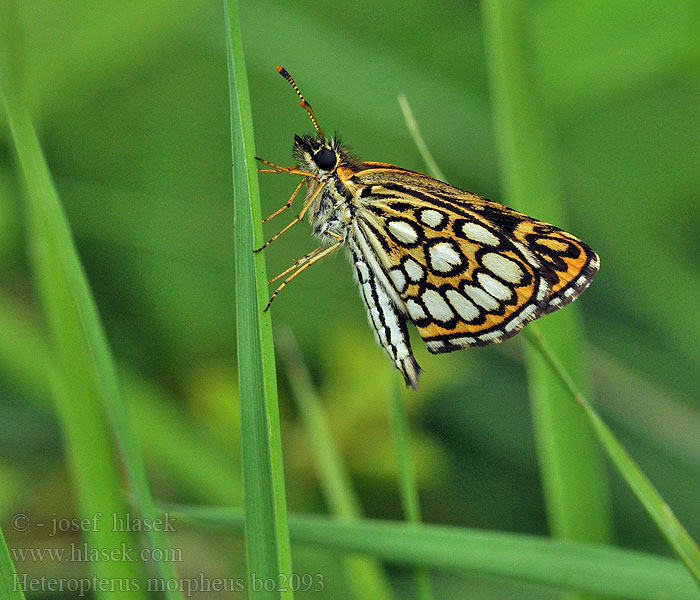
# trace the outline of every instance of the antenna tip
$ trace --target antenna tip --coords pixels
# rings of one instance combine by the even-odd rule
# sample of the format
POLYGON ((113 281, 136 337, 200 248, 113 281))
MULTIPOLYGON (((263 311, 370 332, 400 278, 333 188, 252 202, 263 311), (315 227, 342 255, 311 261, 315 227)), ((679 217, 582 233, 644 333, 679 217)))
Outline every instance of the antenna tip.
POLYGON ((277 66, 276 69, 278 73, 285 77, 288 77, 288 73, 285 68, 281 66, 277 66))
POLYGON ((307 106, 308 104, 303 98, 300 102, 300 106, 303 107, 307 106))

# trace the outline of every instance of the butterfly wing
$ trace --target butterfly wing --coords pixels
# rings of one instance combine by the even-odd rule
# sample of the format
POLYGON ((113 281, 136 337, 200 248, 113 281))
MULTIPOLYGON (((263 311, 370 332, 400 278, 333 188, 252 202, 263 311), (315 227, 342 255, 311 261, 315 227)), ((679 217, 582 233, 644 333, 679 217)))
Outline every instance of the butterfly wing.
POLYGON ((370 247, 393 290, 388 290, 395 302, 417 327, 429 350, 438 353, 499 342, 517 333, 527 322, 556 310, 573 301, 589 285, 599 266, 598 255, 577 238, 553 226, 421 174, 380 163, 365 163, 365 169, 355 173, 344 183, 355 192, 355 235, 370 247))

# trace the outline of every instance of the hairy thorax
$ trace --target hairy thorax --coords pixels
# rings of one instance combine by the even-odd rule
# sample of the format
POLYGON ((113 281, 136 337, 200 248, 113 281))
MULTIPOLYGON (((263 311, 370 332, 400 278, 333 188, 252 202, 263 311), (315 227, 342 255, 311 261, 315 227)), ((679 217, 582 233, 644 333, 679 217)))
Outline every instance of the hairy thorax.
POLYGON ((314 235, 325 241, 335 241, 339 235, 345 240, 352 222, 353 214, 353 197, 337 172, 315 179, 307 178, 307 200, 314 194, 319 185, 323 186, 309 209, 309 221, 314 235))

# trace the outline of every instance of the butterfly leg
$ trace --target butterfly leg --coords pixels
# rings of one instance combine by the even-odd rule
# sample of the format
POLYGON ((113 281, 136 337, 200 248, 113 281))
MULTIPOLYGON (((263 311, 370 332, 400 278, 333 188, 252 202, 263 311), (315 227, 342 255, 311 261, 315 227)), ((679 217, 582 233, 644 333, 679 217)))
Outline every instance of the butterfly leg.
POLYGON ((308 253, 293 263, 292 265, 276 276, 268 281, 268 285, 270 285, 305 263, 316 256, 319 253, 324 250, 325 246, 321 246, 308 253))
MULTIPOLYGON (((340 247, 343 241, 341 240, 326 248, 322 251, 317 253, 320 248, 305 256, 310 256, 310 258, 303 257, 299 262, 301 266, 281 283, 271 296, 264 310, 267 311, 275 298, 286 285, 290 282, 298 275, 314 263, 329 255, 340 247)), ((272 280, 274 281, 280 278, 283 274, 272 280)), ((285 273, 290 271, 290 267, 285 273)))
POLYGON ((268 246, 294 225, 302 220, 304 215, 311 204, 316 198, 321 190, 326 184, 326 182, 321 182, 317 187, 306 202, 300 212, 292 221, 276 234, 273 236, 259 248, 253 251, 255 252, 259 252, 268 246))
POLYGON ((266 223, 284 211, 292 206, 293 201, 297 195, 301 188, 304 183, 304 180, 301 180, 297 186, 289 199, 285 205, 279 209, 274 212, 266 218, 262 220, 262 224, 266 223))

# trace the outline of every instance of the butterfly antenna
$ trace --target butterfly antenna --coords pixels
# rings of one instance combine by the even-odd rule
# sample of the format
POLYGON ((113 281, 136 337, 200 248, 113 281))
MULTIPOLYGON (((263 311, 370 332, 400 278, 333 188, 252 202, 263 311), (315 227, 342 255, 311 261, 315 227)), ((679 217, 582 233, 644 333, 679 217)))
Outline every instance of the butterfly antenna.
POLYGON ((298 87, 291 75, 282 67, 278 65, 277 70, 291 85, 301 100, 300 105, 302 107, 306 110, 320 138, 321 142, 325 143, 325 137, 320 127, 310 104, 305 100, 298 87))

